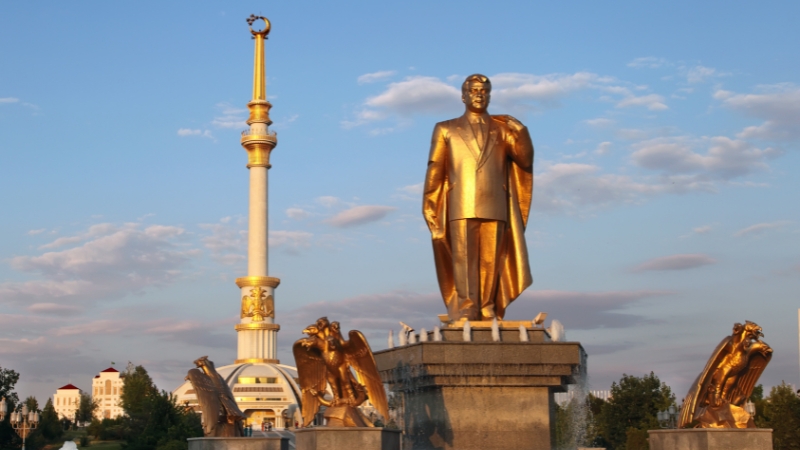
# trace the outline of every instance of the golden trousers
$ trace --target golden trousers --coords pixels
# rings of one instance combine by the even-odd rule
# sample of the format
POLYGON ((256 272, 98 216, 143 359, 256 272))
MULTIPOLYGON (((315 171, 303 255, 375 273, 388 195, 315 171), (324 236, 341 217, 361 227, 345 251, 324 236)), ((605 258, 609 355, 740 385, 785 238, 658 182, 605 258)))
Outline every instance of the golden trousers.
POLYGON ((503 221, 480 219, 461 219, 448 222, 452 253, 454 282, 458 297, 458 306, 461 316, 470 320, 490 319, 495 317, 495 299, 499 277, 499 270, 503 239, 507 224, 503 221))

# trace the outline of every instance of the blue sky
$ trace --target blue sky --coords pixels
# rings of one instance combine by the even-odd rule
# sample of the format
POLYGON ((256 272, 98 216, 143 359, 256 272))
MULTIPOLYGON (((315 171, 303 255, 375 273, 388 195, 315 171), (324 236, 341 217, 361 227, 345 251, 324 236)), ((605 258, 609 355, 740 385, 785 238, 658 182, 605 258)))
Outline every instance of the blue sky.
POLYGON ((386 4, 376 2, 292 3, 220 2, 79 4, 3 2, 0 12, 0 365, 20 371, 19 393, 46 397, 68 381, 88 390, 91 376, 114 362, 145 364, 162 389, 176 388, 194 358, 206 354, 218 364, 233 362, 239 293, 232 280, 244 275, 248 176, 245 153, 238 143, 251 93, 253 48, 244 19, 252 13, 267 15, 274 26, 267 45, 268 91, 279 141, 270 170, 270 272, 283 280, 275 295, 282 361, 292 363, 288 348, 306 324, 324 314, 367 333, 377 350, 398 321, 430 329, 444 310, 438 295, 428 234, 420 213, 420 191, 433 124, 462 114, 457 87, 467 74, 483 72, 495 83, 490 112, 512 114, 528 125, 536 150, 533 210, 527 231, 534 285, 508 309, 507 319, 529 319, 542 310, 564 323, 569 339, 581 341, 589 353, 590 384, 604 390, 624 372, 640 375, 653 370, 682 396, 717 343, 737 321, 752 320, 762 325, 776 355, 761 380, 767 385, 799 381, 797 323, 800 292, 800 151, 800 61, 796 56, 798 3, 692 2, 494 2, 409 2, 386 4))

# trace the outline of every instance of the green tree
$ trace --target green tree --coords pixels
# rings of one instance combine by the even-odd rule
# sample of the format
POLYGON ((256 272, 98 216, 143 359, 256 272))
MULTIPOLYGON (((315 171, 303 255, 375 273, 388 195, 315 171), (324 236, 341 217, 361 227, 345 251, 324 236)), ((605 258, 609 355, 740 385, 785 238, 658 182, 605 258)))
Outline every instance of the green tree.
POLYGON ((37 399, 33 396, 28 396, 23 403, 28 409, 28 411, 36 412, 40 412, 40 411, 37 399))
MULTIPOLYGON (((126 450, 163 450, 188 449, 186 438, 191 437, 201 437, 203 433, 199 416, 192 411, 177 405, 174 397, 166 391, 159 392, 145 368, 141 366, 129 367, 123 374, 123 388, 121 398, 122 407, 126 414, 124 421, 124 435, 127 442, 126 450)), ((103 426, 103 421, 100 431, 101 435, 103 426)))
POLYGON ((98 402, 91 397, 88 393, 81 393, 78 407, 76 413, 75 420, 78 422, 90 422, 94 417, 95 413, 99 407, 98 402))
POLYGON ((618 383, 613 383, 611 387, 611 399, 603 405, 597 421, 600 435, 608 444, 611 449, 620 450, 636 450, 627 446, 630 439, 632 446, 640 446, 642 431, 646 437, 647 429, 658 429, 657 413, 675 403, 675 397, 670 388, 652 373, 641 377, 624 374, 618 383), (639 430, 632 431, 629 438, 629 429, 639 430))
POLYGON ((48 398, 48 400, 41 414, 40 421, 38 428, 41 432, 44 438, 49 441, 53 441, 61 437, 64 432, 61 422, 58 417, 58 415, 53 405, 52 400, 48 398))
MULTIPOLYGON (((14 410, 19 402, 18 394, 14 390, 15 386, 19 379, 19 374, 13 370, 0 367, 0 399, 5 398, 7 402, 7 409, 9 413, 14 410)), ((10 414, 7 414, 4 420, 0 424, 0 448, 4 449, 9 448, 17 448, 21 447, 21 441, 10 424, 10 414)))
POLYGON ((773 449, 778 450, 800 450, 800 399, 790 386, 783 381, 780 385, 772 388, 764 406, 763 417, 756 417, 756 425, 760 428, 773 428, 773 449))

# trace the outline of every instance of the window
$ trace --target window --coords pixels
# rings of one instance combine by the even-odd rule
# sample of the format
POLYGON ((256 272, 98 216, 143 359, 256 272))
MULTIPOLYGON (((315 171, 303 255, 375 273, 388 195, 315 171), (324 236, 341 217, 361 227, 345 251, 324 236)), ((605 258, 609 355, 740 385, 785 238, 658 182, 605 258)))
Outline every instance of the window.
POLYGON ((111 395, 112 390, 111 389, 111 380, 106 380, 105 383, 105 395, 111 395))

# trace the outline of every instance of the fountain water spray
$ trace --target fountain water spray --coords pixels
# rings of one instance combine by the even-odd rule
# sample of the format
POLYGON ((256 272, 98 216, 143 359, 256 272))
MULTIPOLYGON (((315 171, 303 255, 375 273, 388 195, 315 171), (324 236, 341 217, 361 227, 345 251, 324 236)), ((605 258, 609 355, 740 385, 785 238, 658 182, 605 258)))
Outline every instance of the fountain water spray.
POLYGON ((464 324, 463 333, 463 341, 468 342, 472 341, 471 340, 471 326, 469 320, 466 320, 464 324))
POLYGON ((394 348, 394 341, 393 330, 389 330, 388 339, 388 347, 389 349, 394 348))
POLYGON ((435 326, 433 332, 433 340, 434 342, 438 342, 442 341, 442 337, 440 328, 438 327, 440 326, 435 326))
POLYGON ((408 344, 406 334, 401 331, 402 332, 398 333, 399 346, 404 346, 408 344))
POLYGON ((556 320, 552 320, 550 328, 550 332, 551 338, 553 342, 565 342, 566 340, 565 331, 563 326, 560 321, 556 320))
POLYGON ((519 329, 519 334, 520 342, 529 342, 529 338, 527 330, 525 326, 520 324, 519 329))
POLYGON ((492 339, 495 342, 500 342, 501 340, 500 332, 499 327, 498 321, 496 317, 494 317, 492 321, 491 327, 491 331, 492 339))
POLYGON ((417 342, 416 335, 412 332, 410 332, 408 338, 408 344, 414 344, 417 342))
POLYGON ((427 332, 425 328, 421 328, 420 330, 419 339, 420 342, 428 342, 428 336, 427 332))

